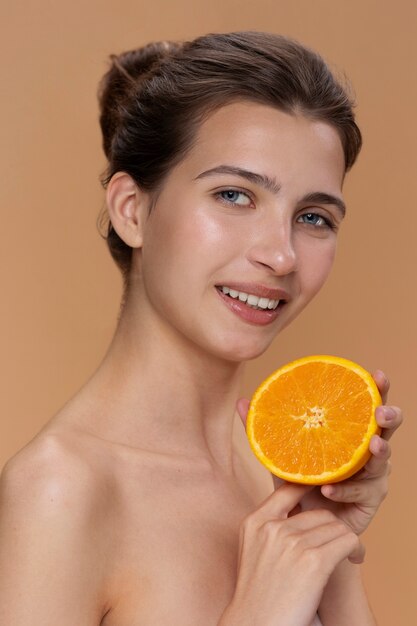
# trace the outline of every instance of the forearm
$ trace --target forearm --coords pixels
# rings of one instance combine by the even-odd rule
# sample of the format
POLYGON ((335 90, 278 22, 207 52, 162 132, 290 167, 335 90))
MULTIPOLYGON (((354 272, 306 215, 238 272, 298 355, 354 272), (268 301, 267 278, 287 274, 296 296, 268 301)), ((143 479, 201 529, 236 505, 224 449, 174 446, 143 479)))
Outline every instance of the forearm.
POLYGON ((357 626, 377 626, 377 623, 371 611, 366 595, 361 576, 360 567, 345 560, 335 569, 325 589, 319 608, 319 616, 324 626, 352 626, 353 623, 357 626))

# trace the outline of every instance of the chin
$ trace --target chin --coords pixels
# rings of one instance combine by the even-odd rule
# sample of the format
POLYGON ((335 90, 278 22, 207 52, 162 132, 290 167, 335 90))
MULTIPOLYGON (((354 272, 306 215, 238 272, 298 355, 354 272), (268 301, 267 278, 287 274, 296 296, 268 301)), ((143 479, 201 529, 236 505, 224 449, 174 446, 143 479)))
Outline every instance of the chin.
POLYGON ((228 341, 225 339, 223 346, 217 349, 216 352, 217 356, 227 361, 239 363, 255 359, 264 353, 272 343, 273 337, 268 341, 264 340, 262 341, 258 340, 248 341, 248 337, 244 337, 239 340, 228 341), (227 350, 225 347, 227 344, 227 350))

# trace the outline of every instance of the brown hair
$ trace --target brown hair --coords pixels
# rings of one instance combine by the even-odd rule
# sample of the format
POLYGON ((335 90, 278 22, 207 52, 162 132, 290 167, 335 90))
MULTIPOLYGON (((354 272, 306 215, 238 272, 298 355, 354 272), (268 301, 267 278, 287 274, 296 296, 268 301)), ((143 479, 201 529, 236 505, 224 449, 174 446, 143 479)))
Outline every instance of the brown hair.
MULTIPOLYGON (((111 67, 101 81, 99 90, 100 120, 103 137, 103 148, 108 160, 108 167, 102 182, 105 187, 116 171, 124 171, 134 179, 138 186, 148 191, 158 191, 171 168, 180 161, 191 147, 200 123, 209 113, 231 101, 244 99, 270 105, 289 113, 300 112, 308 117, 329 123, 338 131, 344 151, 346 172, 353 166, 361 146, 361 133, 354 120, 353 101, 348 89, 338 81, 320 56, 292 39, 269 33, 247 31, 223 34, 210 34, 185 43, 167 42, 150 43, 142 48, 111 56, 111 67)), ((111 223, 107 222, 105 235, 110 252, 121 270, 126 285, 130 268, 132 249, 119 238, 111 223)))

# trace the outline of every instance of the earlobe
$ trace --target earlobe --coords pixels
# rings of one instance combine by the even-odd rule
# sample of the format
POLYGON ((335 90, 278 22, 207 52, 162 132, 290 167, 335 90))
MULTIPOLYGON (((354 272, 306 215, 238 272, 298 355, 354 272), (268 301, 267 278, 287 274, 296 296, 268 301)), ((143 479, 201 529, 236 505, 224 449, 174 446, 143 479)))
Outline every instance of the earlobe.
POLYGON ((147 206, 148 195, 140 189, 130 175, 124 172, 117 172, 108 183, 106 196, 108 213, 113 227, 121 239, 129 246, 133 248, 138 248, 142 247, 143 233, 144 213, 147 206))

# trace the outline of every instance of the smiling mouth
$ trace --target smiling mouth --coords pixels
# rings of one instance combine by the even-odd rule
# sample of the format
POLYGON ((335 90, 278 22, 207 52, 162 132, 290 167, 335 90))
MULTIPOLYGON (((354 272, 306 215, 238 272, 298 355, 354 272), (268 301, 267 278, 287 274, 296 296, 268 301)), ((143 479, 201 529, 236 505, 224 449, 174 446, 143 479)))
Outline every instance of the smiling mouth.
POLYGON ((221 292, 226 296, 232 299, 238 300, 254 310, 265 311, 274 311, 283 306, 286 302, 286 300, 282 299, 273 300, 265 297, 261 297, 245 292, 232 289, 226 286, 216 286, 216 289, 221 292))

